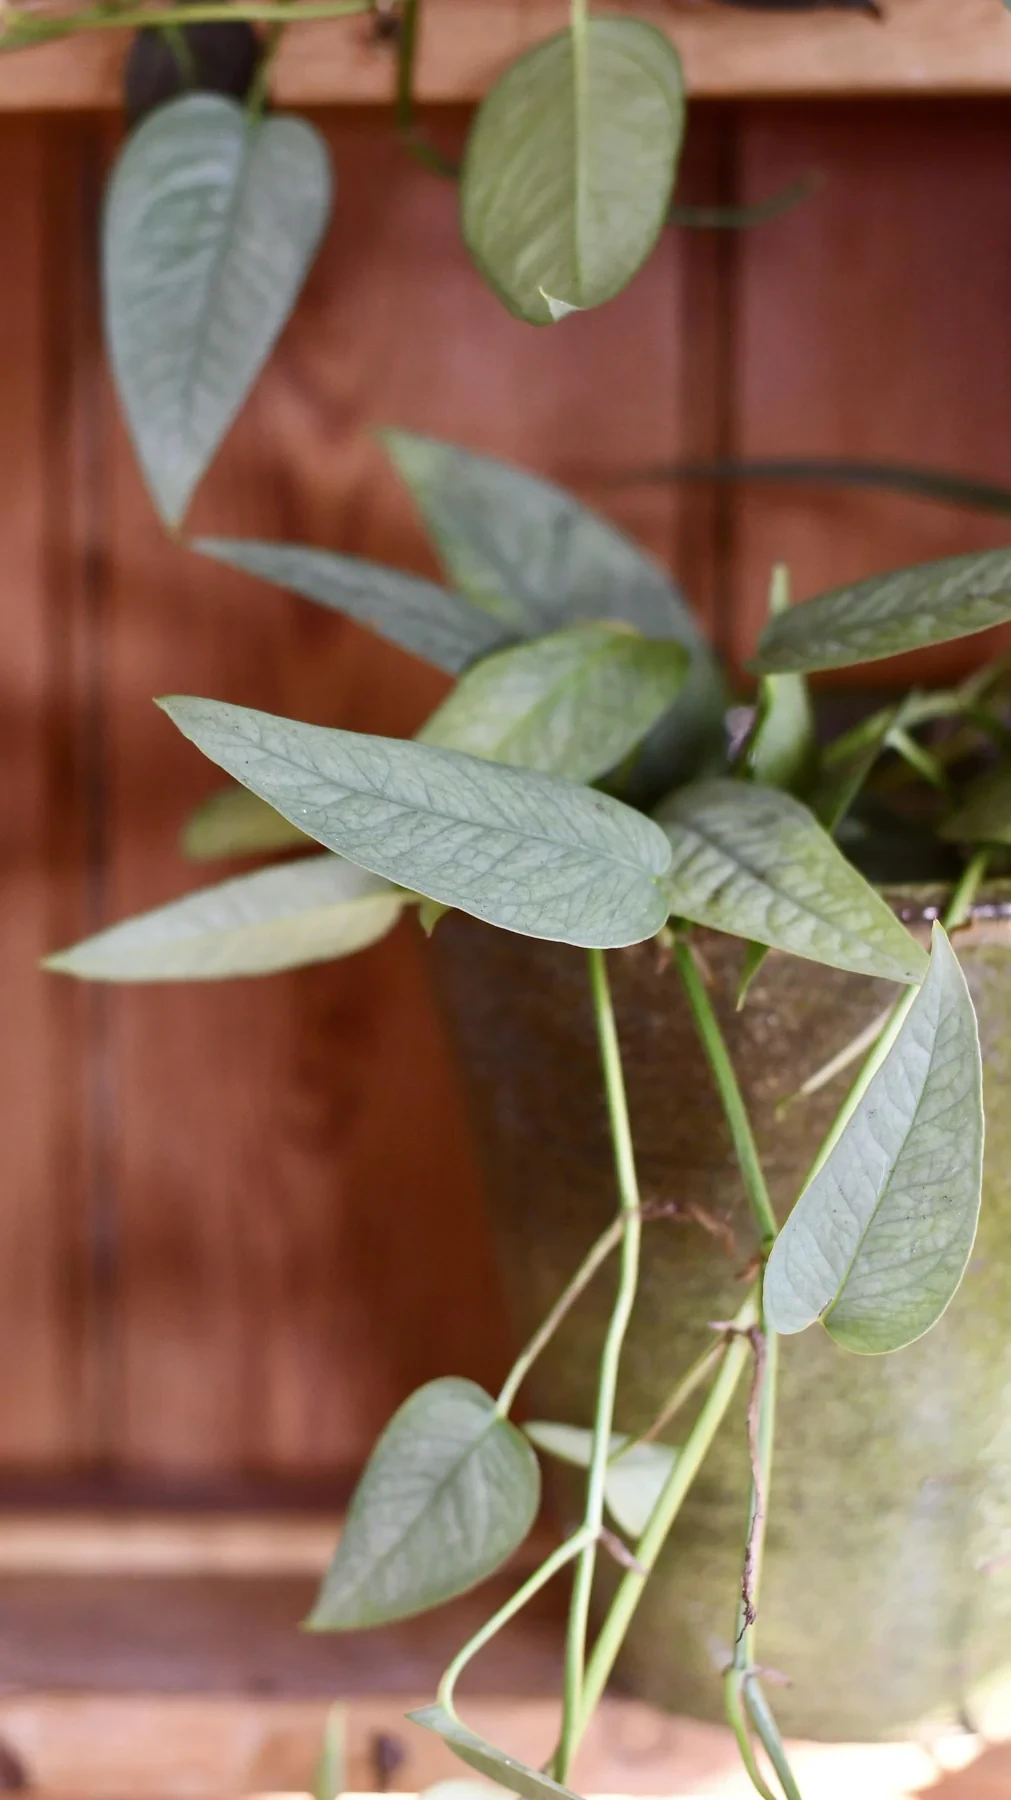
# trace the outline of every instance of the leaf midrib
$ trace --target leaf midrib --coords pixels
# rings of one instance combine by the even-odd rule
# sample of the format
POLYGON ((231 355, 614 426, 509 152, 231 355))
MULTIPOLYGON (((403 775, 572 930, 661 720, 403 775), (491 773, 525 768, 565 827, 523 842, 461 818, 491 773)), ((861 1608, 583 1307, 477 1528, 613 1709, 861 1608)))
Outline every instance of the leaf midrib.
POLYGON ((897 1166, 919 1117, 925 1093, 932 1069, 934 1052, 940 1027, 941 1014, 940 1009, 933 1028, 931 1045, 923 1078, 908 1125, 903 1135, 902 1142, 890 1164, 888 1175, 856 1245, 834 1297, 817 1317, 826 1322, 840 1303, 860 1253, 890 1187, 897 1166))
POLYGON ((346 1599, 357 1595, 364 1584, 371 1580, 397 1555, 401 1554, 408 1539, 417 1532, 420 1523, 447 1488, 456 1478, 465 1464, 478 1450, 499 1423, 506 1423, 492 1407, 487 1420, 478 1435, 471 1442, 439 1481, 429 1492, 424 1503, 414 1515, 398 1540, 372 1562, 366 1574, 358 1577, 345 1591, 346 1599))
MULTIPOLYGON (((702 845, 717 851, 732 867, 742 872, 759 886, 763 887, 775 897, 788 900, 804 917, 835 932, 840 941, 866 943, 866 939, 862 939, 856 933, 849 933, 832 919, 813 910, 810 903, 805 903, 786 890, 774 887, 768 875, 759 871, 747 860, 736 851, 732 853, 716 839, 708 836, 695 821, 690 824, 676 817, 670 822, 679 824, 683 830, 694 835, 702 845)), ((666 879, 671 879, 669 871, 666 879)))
MULTIPOLYGON (((667 877, 669 869, 656 876, 640 862, 629 860, 606 848, 558 839, 546 833, 505 824, 489 824, 449 812, 423 808, 371 789, 356 789, 347 784, 344 791, 354 798, 379 800, 397 806, 404 812, 472 829, 493 831, 518 840, 544 843, 558 849, 579 854, 628 869, 656 884, 667 877)), ((285 753, 253 745, 257 749, 300 773, 315 775, 320 780, 333 782, 337 786, 335 778, 314 767, 307 767, 285 753)), ((465 753, 430 746, 444 756, 462 757, 465 753)), ((284 817, 289 817, 283 806, 274 801, 269 801, 284 817)), ((257 791, 243 776, 235 776, 252 791, 257 791)), ((543 772, 526 770, 522 774, 535 776, 543 772)), ((565 783, 567 777, 555 776, 553 780, 565 783)), ((303 821, 301 828, 315 838, 315 832, 308 831, 303 821)), ((575 791, 582 784, 568 783, 575 791)), ((489 766, 503 768, 507 765, 492 764, 489 766)), ((373 873, 383 874, 382 870, 372 870, 373 873)), ((289 819, 295 825, 300 821, 289 819)))

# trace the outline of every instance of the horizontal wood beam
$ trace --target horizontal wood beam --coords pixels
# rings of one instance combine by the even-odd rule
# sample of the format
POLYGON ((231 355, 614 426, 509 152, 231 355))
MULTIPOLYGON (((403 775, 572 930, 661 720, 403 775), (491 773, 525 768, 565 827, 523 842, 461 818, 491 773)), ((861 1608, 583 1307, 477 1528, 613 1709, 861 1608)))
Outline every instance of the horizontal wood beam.
MULTIPOLYGON (((274 1697, 102 1696, 27 1693, 0 1697, 0 1741, 10 1776, 19 1774, 36 1799, 80 1800, 101 1794, 103 1800, 214 1796, 304 1794, 312 1783, 327 1718, 327 1704, 274 1697)), ((724 1800, 743 1800, 749 1792, 732 1735, 721 1727, 668 1717, 632 1700, 606 1700, 593 1723, 575 1772, 582 1792, 594 1795, 724 1796, 724 1800)), ((914 1800, 928 1789, 932 1800, 1007 1800, 1008 1750, 962 1735, 937 1742, 937 1756, 920 1744, 793 1746, 793 1764, 807 1800, 914 1800)), ((462 1775, 461 1767, 437 1738, 407 1723, 405 1710, 431 1703, 430 1691, 409 1696, 357 1695, 345 1703, 346 1786, 361 1796, 385 1779, 401 1794, 462 1775)), ((474 1729, 536 1766, 548 1752, 557 1729, 557 1705, 552 1699, 481 1699, 464 1702, 467 1721, 474 1729)))
MULTIPOLYGON (((0 1510, 0 1577, 74 1576, 131 1576, 319 1578, 328 1566, 344 1524, 341 1515, 316 1512, 281 1512, 124 1509, 26 1510, 0 1510)), ((533 1569, 548 1554, 552 1540, 539 1526, 511 1565, 516 1569, 533 1569)))
MULTIPOLYGON (((699 0, 614 0, 608 10, 626 10, 659 26, 680 46, 691 92, 698 97, 776 97, 929 94, 997 94, 1011 91, 1011 16, 998 0, 884 0, 885 21, 833 10, 770 17, 699 0)), ((418 65, 418 98, 431 103, 475 102, 511 58, 566 22, 567 0, 427 0, 418 65)), ((288 31, 277 62, 274 90, 278 103, 289 106, 386 103, 392 90, 392 55, 388 45, 375 43, 368 20, 353 16, 350 20, 295 26, 288 31)), ((104 33, 0 56, 0 110, 113 108, 119 104, 123 41, 118 33, 104 33)))

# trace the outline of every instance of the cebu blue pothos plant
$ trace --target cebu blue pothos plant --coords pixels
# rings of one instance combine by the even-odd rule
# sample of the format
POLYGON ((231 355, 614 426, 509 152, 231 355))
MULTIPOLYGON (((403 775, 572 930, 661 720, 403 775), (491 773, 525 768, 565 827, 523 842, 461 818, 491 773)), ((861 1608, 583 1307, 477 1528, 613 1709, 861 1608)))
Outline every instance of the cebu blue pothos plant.
POLYGON ((759 699, 742 722, 717 662, 672 582, 625 537, 551 484, 431 440, 390 432, 385 442, 425 516, 453 587, 321 550, 259 542, 203 541, 200 551, 346 613, 459 679, 413 743, 317 727, 204 698, 160 702, 177 727, 240 784, 217 794, 189 825, 185 843, 196 858, 315 842, 326 848, 211 887, 50 958, 50 967, 86 978, 122 981, 244 976, 345 955, 383 936, 405 908, 418 904, 429 927, 451 907, 504 930, 585 949, 615 1166, 616 1213, 519 1356, 497 1398, 454 1376, 432 1382, 407 1400, 376 1445, 310 1623, 322 1630, 358 1629, 418 1613, 470 1588, 504 1563, 529 1533, 540 1499, 537 1447, 587 1467, 583 1513, 576 1527, 453 1659, 433 1705, 415 1716, 477 1770, 530 1800, 559 1794, 654 1565, 749 1366, 750 1517, 741 1520, 743 1555, 724 1701, 755 1787, 771 1795, 752 1741, 757 1734, 788 1800, 798 1792, 762 1686, 755 1643, 774 1441, 779 1336, 822 1328, 846 1351, 875 1356, 899 1351, 932 1327, 958 1288, 977 1229, 983 1148, 981 1057, 972 1002, 951 942, 988 868, 1011 837, 1011 758, 999 663, 950 693, 912 693, 826 745, 818 744, 806 678, 1011 621, 1011 551, 985 553, 893 573, 790 606, 781 570, 755 663, 759 699), (605 952, 654 937, 668 946, 725 1112, 759 1247, 749 1294, 690 1368, 671 1368, 663 1423, 692 1399, 699 1409, 677 1455, 653 1436, 623 1436, 614 1410, 623 1341, 635 1306, 644 1218, 605 952), (692 936, 699 925, 748 941, 748 976, 770 949, 896 983, 899 998, 848 1056, 870 1052, 788 1219, 775 1218, 749 1116, 692 936), (469 1730, 455 1710, 456 1681, 470 1660, 552 1577, 572 1568, 560 1736, 547 1773, 525 1767, 469 1730), (879 805, 932 815, 955 865, 951 896, 928 955, 836 842, 876 783, 879 805), (619 1261, 614 1303, 601 1350, 593 1431, 557 1423, 518 1429, 511 1418, 527 1373, 608 1258, 619 1261), (619 1554, 626 1571, 594 1635, 590 1593, 602 1544, 619 1554))
MULTIPOLYGON (((648 258, 670 213, 685 123, 685 93, 678 50, 663 32, 632 16, 590 15, 586 0, 571 0, 570 23, 507 66, 477 111, 459 172, 428 143, 416 120, 414 76, 420 0, 194 0, 136 5, 127 0, 65 5, 11 0, 0 13, 0 54, 99 31, 138 31, 127 67, 124 101, 133 129, 118 157, 107 189, 102 247, 105 329, 111 367, 141 469, 159 513, 173 530, 182 523, 196 488, 254 384, 299 296, 329 221, 335 183, 327 141, 309 121, 268 110, 273 63, 284 32, 308 20, 334 20, 339 31, 368 29, 379 57, 388 39, 397 54, 391 80, 397 129, 407 148, 436 172, 460 177, 460 223, 464 240, 479 271, 514 315, 542 325, 606 302, 622 290, 648 258)), ((876 15, 874 0, 730 0, 730 4, 793 11, 827 4, 876 15)), ((803 182, 785 191, 784 205, 806 192, 803 182)), ((727 222, 748 223, 748 209, 727 222)))

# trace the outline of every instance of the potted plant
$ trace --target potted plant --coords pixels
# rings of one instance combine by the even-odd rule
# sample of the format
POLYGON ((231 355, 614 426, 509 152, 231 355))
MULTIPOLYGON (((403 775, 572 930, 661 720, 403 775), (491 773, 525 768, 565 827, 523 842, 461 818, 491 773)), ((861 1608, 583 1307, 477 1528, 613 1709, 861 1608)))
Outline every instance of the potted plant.
POLYGON ((998 660, 952 692, 911 693, 822 741, 806 678, 1011 621, 1011 552, 980 554, 885 575, 790 607, 784 570, 774 574, 755 703, 742 709, 676 586, 628 540, 552 484, 444 444, 391 432, 385 443, 426 519, 452 587, 318 549, 205 539, 198 550, 346 613, 459 678, 413 743, 314 727, 206 699, 162 701, 177 727, 235 779, 190 821, 184 841, 194 857, 297 847, 301 853, 123 924, 49 959, 51 968, 94 980, 161 980, 260 973, 346 954, 378 938, 415 905, 437 949, 483 1128, 514 1310, 528 1340, 497 1399, 451 1374, 410 1397, 374 1449, 310 1625, 353 1630, 436 1606, 498 1568, 528 1533, 540 1500, 540 1469, 579 1468, 578 1488, 555 1482, 565 1536, 543 1565, 456 1657, 422 1722, 499 1783, 529 1797, 563 1790, 585 1724, 616 1664, 648 1697, 705 1714, 723 1704, 759 1792, 772 1792, 753 1743, 757 1736, 788 1800, 798 1795, 766 1693, 782 1677, 777 1709, 791 1729, 828 1737, 882 1735, 964 1709, 1002 1666, 1011 1602, 999 1571, 1011 1522, 1011 1461, 1005 1419, 1011 1177, 1002 1121, 1011 966, 1004 953, 1011 889, 1000 883, 1011 827, 1006 671, 998 660), (548 1774, 526 1768, 469 1732, 454 1707, 455 1681, 468 1661, 548 1579, 572 1573, 560 1740, 548 1774), (511 1419, 521 1394, 540 1416, 520 1431, 511 1419), (983 1175, 983 1062, 989 1101, 989 1151, 983 1175))

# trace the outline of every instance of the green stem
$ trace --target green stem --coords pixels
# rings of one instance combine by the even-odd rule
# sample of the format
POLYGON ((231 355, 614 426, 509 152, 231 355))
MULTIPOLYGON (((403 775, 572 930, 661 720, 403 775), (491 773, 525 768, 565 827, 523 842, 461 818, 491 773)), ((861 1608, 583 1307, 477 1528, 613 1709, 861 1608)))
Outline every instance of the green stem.
POLYGON ((589 973, 620 1202, 621 1246, 617 1292, 601 1355, 592 1450, 586 1490, 585 1528, 592 1535, 580 1553, 573 1584, 566 1641, 562 1729, 554 1766, 556 1780, 565 1783, 578 1735, 578 1724, 583 1697, 587 1629, 598 1544, 604 1521, 604 1496, 613 1424, 620 1356, 634 1303, 638 1279, 641 1232, 640 1197, 620 1049, 604 952, 589 950, 589 973))
POLYGON ((459 174, 458 166, 431 144, 417 121, 414 88, 420 6, 419 0, 402 0, 398 17, 399 35, 395 93, 395 124, 402 143, 415 160, 428 171, 449 179, 456 179, 459 174))
POLYGON ((627 1571, 618 1587, 587 1664, 577 1729, 572 1740, 574 1751, 600 1701, 650 1573, 656 1563, 688 1493, 724 1419, 752 1350, 745 1334, 755 1322, 757 1315, 755 1296, 751 1295, 736 1316, 732 1335, 724 1347, 722 1365, 662 1491, 647 1526, 634 1551, 638 1569, 627 1571))
POLYGON ((518 1392, 531 1367, 545 1348, 577 1299, 621 1240, 625 1230, 625 1217, 620 1214, 596 1241, 580 1266, 515 1362, 498 1397, 497 1411, 504 1418, 511 1410, 518 1392))
POLYGON ((745 1771, 762 1800, 779 1800, 765 1781, 760 1770, 751 1740, 748 1717, 743 1703, 741 1685, 727 1676, 725 1683, 725 1714, 734 1734, 745 1771))
POLYGON ((612 1466, 641 1445, 654 1441, 718 1367, 725 1353, 725 1344, 718 1342, 702 1353, 676 1385, 649 1426, 635 1438, 631 1438, 610 1458, 612 1466))
POLYGON ((439 1702, 455 1717, 454 1692, 458 1679, 467 1665, 528 1603, 555 1575, 579 1554, 588 1540, 589 1530, 585 1525, 555 1550, 513 1595, 468 1641, 453 1659, 443 1675, 438 1691, 439 1702))
POLYGON ((10 9, 0 32, 0 48, 14 48, 91 31, 115 29, 132 30, 225 21, 273 22, 327 20, 373 11, 373 0, 199 0, 184 6, 131 7, 111 12, 99 6, 76 15, 49 20, 10 9))
POLYGON ((161 28, 161 33, 175 61, 180 80, 187 89, 195 87, 198 73, 194 53, 183 28, 178 25, 166 25, 161 28))
POLYGON ((719 1092, 758 1233, 762 1252, 767 1255, 776 1237, 777 1225, 748 1114, 716 1013, 688 943, 679 934, 675 944, 675 960, 696 1027, 719 1092))
POLYGON ((285 28, 284 24, 275 20, 268 26, 259 63, 250 89, 246 99, 246 112, 251 122, 261 118, 268 100, 270 78, 274 62, 285 28))
MULTIPOLYGON (((744 1698, 748 1713, 779 1780, 786 1800, 802 1800, 801 1794, 789 1763, 778 1727, 756 1674, 752 1672, 744 1679, 744 1698)), ((760 1793, 767 1794, 764 1783, 759 1782, 760 1793)))

